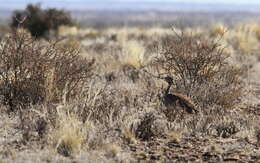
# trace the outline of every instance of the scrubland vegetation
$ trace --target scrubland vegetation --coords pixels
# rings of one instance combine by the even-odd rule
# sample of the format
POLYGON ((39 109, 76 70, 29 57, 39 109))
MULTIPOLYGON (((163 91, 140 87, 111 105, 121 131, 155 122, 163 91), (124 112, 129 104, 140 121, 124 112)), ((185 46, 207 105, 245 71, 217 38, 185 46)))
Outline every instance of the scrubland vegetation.
POLYGON ((19 25, 14 29, 3 28, 0 45, 0 95, 1 99, 0 142, 0 162, 132 162, 149 161, 154 162, 237 161, 250 161, 254 162, 260 159, 259 147, 260 143, 259 76, 260 24, 242 24, 229 28, 223 24, 219 24, 206 28, 185 28, 181 30, 177 28, 147 27, 128 27, 100 29, 72 27, 62 24, 54 28, 55 34, 42 37, 34 38, 35 34, 28 25, 31 19, 24 19, 25 26, 19 25), (167 84, 162 78, 170 75, 174 80, 174 87, 171 91, 185 95, 195 104, 199 114, 190 114, 180 111, 166 109, 162 101, 167 84))

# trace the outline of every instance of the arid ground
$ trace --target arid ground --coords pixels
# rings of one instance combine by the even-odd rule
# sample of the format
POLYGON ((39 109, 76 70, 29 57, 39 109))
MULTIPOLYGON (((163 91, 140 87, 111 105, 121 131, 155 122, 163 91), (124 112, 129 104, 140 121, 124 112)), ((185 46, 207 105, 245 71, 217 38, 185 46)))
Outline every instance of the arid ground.
POLYGON ((103 28, 73 27, 61 26, 55 35, 51 35, 46 39, 34 39, 24 28, 13 31, 4 25, 0 26, 0 95, 1 99, 0 116, 0 163, 39 162, 72 162, 76 163, 99 162, 259 162, 260 158, 260 24, 254 23, 239 23, 231 26, 224 24, 218 23, 208 26, 178 27, 168 28, 160 26, 132 27, 109 27, 103 28), (177 100, 175 104, 170 108, 165 105, 164 100, 167 84, 164 80, 166 76, 173 78, 173 86, 169 89, 169 94, 180 94, 195 107, 198 112, 191 114, 186 112, 181 100, 177 100))

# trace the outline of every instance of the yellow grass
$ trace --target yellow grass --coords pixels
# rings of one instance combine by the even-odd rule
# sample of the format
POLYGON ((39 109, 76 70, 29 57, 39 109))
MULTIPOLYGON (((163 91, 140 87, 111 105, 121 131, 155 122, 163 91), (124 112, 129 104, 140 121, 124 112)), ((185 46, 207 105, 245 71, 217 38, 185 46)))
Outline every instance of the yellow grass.
POLYGON ((51 142, 57 151, 59 153, 63 155, 72 155, 72 154, 80 152, 82 147, 83 142, 88 138, 88 131, 92 129, 94 127, 92 123, 88 122, 87 122, 83 124, 79 119, 79 117, 72 113, 67 112, 67 114, 63 109, 65 108, 60 108, 56 111, 58 111, 58 115, 57 119, 58 119, 57 129, 52 133, 49 136, 51 142))
POLYGON ((135 40, 132 40, 128 41, 124 41, 122 45, 123 49, 122 59, 121 60, 122 64, 127 65, 131 65, 137 68, 141 66, 144 59, 145 48, 143 47, 141 43, 135 40))
POLYGON ((60 26, 58 29, 58 35, 61 36, 65 37, 68 36, 74 36, 78 34, 79 32, 78 33, 78 28, 74 26, 73 27, 67 26, 60 26))
POLYGON ((242 52, 246 54, 250 54, 258 50, 259 48, 259 42, 254 31, 256 26, 255 24, 248 24, 244 25, 238 25, 233 29, 227 32, 228 33, 224 35, 225 39, 238 43, 235 45, 239 47, 235 47, 233 48, 238 48, 242 52))
POLYGON ((227 27, 226 27, 222 24, 217 24, 213 26, 211 30, 211 34, 214 36, 222 36, 228 31, 227 27))

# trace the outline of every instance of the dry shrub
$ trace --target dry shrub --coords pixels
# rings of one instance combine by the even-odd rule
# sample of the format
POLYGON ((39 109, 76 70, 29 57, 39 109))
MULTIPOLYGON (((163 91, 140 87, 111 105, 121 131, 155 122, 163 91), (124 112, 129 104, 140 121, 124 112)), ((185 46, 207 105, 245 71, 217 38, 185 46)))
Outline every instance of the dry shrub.
POLYGON ((118 115, 120 111, 120 109, 124 103, 123 98, 121 98, 118 95, 116 90, 109 90, 104 87, 96 88, 92 85, 91 85, 89 89, 84 96, 81 97, 82 100, 80 108, 77 114, 81 117, 83 122, 84 122, 88 119, 106 126, 110 124, 110 121, 118 115), (118 96, 118 99, 114 98, 118 96))
POLYGON ((14 111, 18 104, 34 104, 46 101, 55 101, 68 100, 77 95, 87 81, 92 76, 92 72, 94 61, 88 61, 80 56, 78 48, 70 47, 64 47, 59 45, 58 42, 49 43, 37 41, 24 31, 19 29, 3 39, 0 44, 0 81, 1 85, 0 90, 0 94, 3 98, 6 105, 10 106, 10 111, 14 111))
POLYGON ((17 128, 21 130, 22 136, 20 141, 24 144, 28 144, 34 141, 40 141, 37 143, 45 143, 47 139, 46 135, 47 135, 54 123, 53 122, 53 118, 57 118, 52 116, 55 114, 53 114, 47 113, 47 107, 43 105, 35 105, 30 107, 30 109, 20 109, 16 111, 19 113, 19 120, 17 124, 17 128))
POLYGON ((125 124, 124 129, 124 133, 123 133, 128 143, 135 143, 137 138, 138 139, 142 141, 148 141, 161 136, 167 132, 167 121, 165 116, 159 112, 158 112, 153 108, 147 109, 149 110, 135 111, 133 113, 133 109, 130 113, 126 113, 124 116, 125 121, 122 123, 125 124))
POLYGON ((139 78, 140 80, 140 74, 138 69, 131 65, 123 65, 121 68, 123 72, 124 75, 133 82, 135 83, 139 78))
POLYGON ((257 142, 256 142, 258 147, 259 145, 260 147, 260 130, 259 129, 255 131, 255 134, 257 142))
POLYGON ((170 36, 165 37, 162 41, 162 51, 159 57, 156 58, 155 63, 158 67, 159 71, 173 77, 175 81, 177 91, 185 94, 192 98, 204 109, 211 107, 209 106, 217 105, 223 108, 230 108, 235 106, 241 95, 241 83, 240 76, 242 72, 241 70, 229 64, 227 60, 228 55, 224 53, 222 49, 216 40, 207 39, 201 35, 197 35, 193 36, 182 33, 182 35, 170 36))
POLYGON ((227 122, 222 124, 221 124, 217 126, 216 130, 217 132, 217 136, 224 137, 222 138, 227 138, 237 133, 238 131, 239 133, 239 130, 235 124, 235 122, 227 122))
POLYGON ((149 140, 153 137, 156 135, 152 132, 152 126, 154 125, 152 125, 155 120, 155 116, 152 114, 146 114, 143 119, 138 126, 136 132, 136 137, 141 139, 142 140, 149 140))

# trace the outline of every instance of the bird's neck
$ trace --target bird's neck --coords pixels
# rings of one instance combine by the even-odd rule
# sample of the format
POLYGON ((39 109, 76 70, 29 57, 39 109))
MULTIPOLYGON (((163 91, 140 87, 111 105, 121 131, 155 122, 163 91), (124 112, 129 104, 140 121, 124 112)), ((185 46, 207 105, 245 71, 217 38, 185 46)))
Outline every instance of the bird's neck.
POLYGON ((165 94, 168 94, 170 90, 170 88, 172 84, 168 84, 168 86, 165 92, 165 94))

